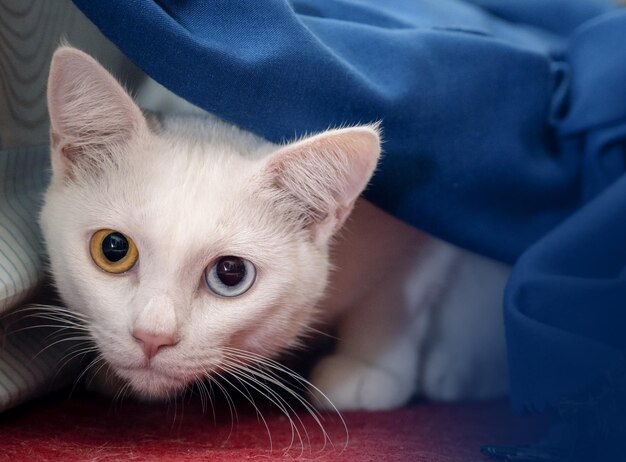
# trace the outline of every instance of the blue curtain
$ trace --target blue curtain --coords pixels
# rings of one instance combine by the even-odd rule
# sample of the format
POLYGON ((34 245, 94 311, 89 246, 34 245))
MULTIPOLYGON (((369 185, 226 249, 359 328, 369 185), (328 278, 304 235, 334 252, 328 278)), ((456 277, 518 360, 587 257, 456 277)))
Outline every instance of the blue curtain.
POLYGON ((337 125, 382 120, 386 154, 366 197, 404 221, 464 247, 516 265, 504 299, 511 368, 513 403, 518 407, 543 408, 598 381, 609 369, 623 362, 626 343, 626 201, 625 157, 626 153, 626 11, 605 0, 393 0, 256 0, 252 1, 112 0, 74 0, 77 5, 128 57, 159 82, 181 96, 220 117, 276 142, 337 125))

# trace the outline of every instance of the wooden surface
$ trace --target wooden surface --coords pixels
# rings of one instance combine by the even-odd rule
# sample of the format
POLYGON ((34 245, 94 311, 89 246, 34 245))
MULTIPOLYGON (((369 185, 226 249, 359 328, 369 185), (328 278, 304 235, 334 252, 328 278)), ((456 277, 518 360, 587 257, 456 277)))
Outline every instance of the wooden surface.
POLYGON ((97 57, 108 68, 117 74, 124 73, 123 80, 135 81, 138 77, 139 73, 111 43, 106 39, 99 32, 69 0, 0 0, 0 149, 11 147, 43 145, 48 142, 48 120, 46 104, 46 83, 51 55, 62 39, 97 57))

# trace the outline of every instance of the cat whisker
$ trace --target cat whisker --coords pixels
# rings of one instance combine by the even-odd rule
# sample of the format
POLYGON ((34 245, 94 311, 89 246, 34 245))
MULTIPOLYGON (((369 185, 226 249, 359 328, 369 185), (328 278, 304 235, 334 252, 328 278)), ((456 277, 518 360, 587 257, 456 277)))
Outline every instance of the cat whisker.
POLYGON ((230 347, 223 347, 223 351, 230 351, 241 358, 248 359, 255 363, 263 365, 271 369, 285 374, 292 378, 307 388, 311 388, 320 393, 322 396, 338 415, 340 415, 340 413, 329 399, 316 387, 310 382, 300 375, 278 362, 270 358, 265 357, 255 353, 230 347))
POLYGON ((84 369, 79 375, 77 379, 76 379, 72 388, 70 392, 70 398, 73 394, 75 389, 78 384, 88 371, 96 365, 101 362, 105 362, 105 358, 102 354, 98 354, 84 369))
POLYGON ((88 330, 83 326, 73 325, 65 320, 58 318, 49 317, 49 316, 29 314, 21 318, 22 320, 32 318, 40 319, 44 319, 48 321, 55 321, 59 324, 37 324, 21 327, 17 329, 7 332, 8 335, 28 330, 46 328, 50 328, 59 329, 63 328, 65 329, 88 330))
MULTIPOLYGON (((282 405, 280 401, 277 401, 267 394, 260 390, 256 387, 248 382, 249 378, 243 377, 239 375, 240 371, 238 371, 236 367, 226 364, 224 368, 225 372, 227 372, 236 380, 247 390, 246 383, 251 386, 251 388, 259 393, 267 399, 273 404, 280 409, 283 414, 289 419, 291 427, 291 440, 290 447, 292 446, 295 439, 295 433, 294 428, 295 426, 286 408, 282 405)), ((257 416, 261 415, 260 410, 257 410, 257 416)), ((251 400, 252 398, 248 391, 248 397, 249 395, 251 400)), ((263 383, 259 385, 263 388, 263 383)), ((270 437, 270 443, 271 441, 271 435, 270 437)))
POLYGON ((101 363, 99 367, 92 373, 90 378, 88 382, 86 384, 87 387, 89 387, 97 375, 102 369, 102 368, 106 366, 107 364, 106 359, 105 361, 101 361, 101 363))
POLYGON ((211 380, 204 375, 198 374, 196 377, 195 382, 199 388, 201 397, 204 393, 206 396, 206 400, 210 404, 214 425, 217 425, 217 420, 216 416, 215 403, 214 404, 215 397, 211 380))
POLYGON ((172 392, 172 393, 174 404, 174 417, 172 420, 172 425, 170 426, 170 430, 174 430, 174 426, 176 425, 176 420, 178 417, 178 398, 179 394, 176 391, 172 392))
MULTIPOLYGON (((262 383, 261 379, 279 387, 282 390, 286 391, 288 395, 294 397, 314 419, 324 434, 325 440, 324 446, 326 444, 327 434, 316 411, 309 403, 278 380, 275 380, 264 371, 249 365, 241 364, 238 367, 245 371, 245 372, 251 379, 258 383, 262 383)), ((306 427, 295 410, 281 396, 265 384, 263 384, 271 393, 279 398, 291 411, 296 417, 300 424, 307 434, 307 440, 310 446, 310 441, 306 427)))
POLYGON ((175 392, 170 395, 170 392, 168 392, 168 405, 169 403, 168 410, 171 405, 170 400, 171 399, 173 399, 174 407, 174 414, 172 422, 170 428, 171 432, 174 428, 175 423, 176 421, 178 408, 177 410, 177 393, 175 392))
MULTIPOLYGON (((49 334, 43 338, 43 342, 51 341, 63 336, 68 335, 78 335, 83 334, 83 331, 77 330, 72 327, 62 327, 49 334)), ((92 337, 84 336, 90 339, 92 337)), ((85 332, 89 333, 88 331, 85 332)))
POLYGON ((60 372, 67 364, 77 357, 82 355, 84 356, 88 354, 97 352, 98 348, 93 344, 82 348, 78 348, 67 353, 57 362, 57 366, 60 372))
POLYGON ((63 324, 72 324, 78 327, 83 327, 84 325, 83 320, 71 317, 65 314, 59 314, 52 312, 40 310, 23 309, 19 309, 11 312, 3 317, 5 318, 19 316, 19 319, 40 318, 47 319, 60 322, 63 324))
POLYGON ((124 384, 119 387, 112 400, 112 405, 115 409, 118 404, 122 405, 121 404, 127 392, 130 388, 131 387, 130 383, 126 382, 124 384))
POLYGON ((193 384, 195 385, 198 390, 198 393, 200 397, 203 414, 207 413, 208 403, 211 407, 214 425, 216 425, 216 417, 214 405, 210 394, 205 382, 205 377, 199 374, 195 375, 193 384))
POLYGON ((306 324, 307 323, 300 323, 300 325, 302 330, 305 334, 310 333, 314 334, 312 335, 315 336, 321 336, 326 337, 335 341, 340 339, 338 337, 322 330, 318 329, 306 324))
POLYGON ((269 427, 266 420, 263 415, 259 408, 254 401, 254 400, 245 386, 240 382, 240 383, 244 388, 245 391, 243 391, 238 387, 223 374, 219 377, 229 385, 249 402, 253 407, 257 415, 261 420, 267 432, 270 444, 270 452, 273 451, 273 441, 269 427))
POLYGON ((20 315, 27 313, 41 316, 48 315, 53 315, 65 321, 69 320, 81 324, 87 322, 88 318, 84 315, 77 313, 66 308, 53 305, 38 305, 33 304, 18 308, 6 314, 3 318, 16 315, 20 315))
POLYGON ((250 363, 259 366, 263 366, 268 369, 265 371, 279 380, 284 380, 275 372, 280 372, 297 381, 301 391, 306 391, 307 387, 312 385, 305 379, 301 376, 277 361, 271 359, 248 351, 230 348, 222 348, 226 351, 229 351, 238 359, 244 363, 249 364, 242 360, 246 359, 250 361, 250 363))
POLYGON ((203 379, 199 376, 195 374, 193 380, 189 386, 191 395, 195 395, 194 390, 195 389, 197 390, 197 394, 200 398, 202 414, 206 414, 207 409, 207 405, 205 397, 201 388, 200 389, 200 384, 203 379))
POLYGON ((48 324, 36 324, 38 325, 27 326, 6 332, 6 336, 11 336, 17 334, 21 332, 33 330, 38 329, 54 329, 54 331, 50 332, 47 336, 43 338, 43 342, 47 340, 51 337, 55 335, 59 335, 63 331, 71 329, 78 330, 71 326, 67 326, 48 324))
POLYGON ((105 375, 105 383, 107 383, 111 380, 111 376, 114 375, 113 371, 111 367, 107 367, 107 369, 105 375))
MULTIPOLYGON (((207 403, 207 398, 203 389, 201 385, 204 378, 196 373, 193 380, 192 385, 197 392, 197 394, 200 398, 201 403, 202 415, 206 414, 208 408, 207 403)), ((192 389, 192 394, 195 394, 192 389)))
POLYGON ((76 346, 77 348, 67 352, 64 356, 60 358, 58 363, 59 365, 61 361, 69 359, 81 354, 86 354, 90 352, 95 352, 99 350, 92 342, 86 341, 76 346))
POLYGON ((76 336, 66 337, 55 341, 47 345, 40 350, 32 359, 33 360, 37 359, 39 356, 51 348, 64 342, 71 342, 88 341, 92 339, 89 336, 79 335, 76 336))
POLYGON ((66 353, 56 362, 59 366, 53 378, 55 380, 59 373, 64 369, 66 365, 76 357, 82 354, 87 354, 92 351, 96 351, 90 331, 88 327, 84 325, 82 320, 65 309, 51 305, 30 305, 17 310, 15 314, 22 314, 22 319, 26 319, 30 318, 51 321, 59 324, 39 324, 18 329, 13 332, 19 332, 32 329, 43 328, 49 328, 54 330, 43 339, 43 342, 49 342, 39 351, 33 356, 32 360, 38 359, 37 358, 58 345, 69 342, 66 353), (82 348, 86 343, 90 344, 89 348, 82 348), (79 323, 72 320, 74 317, 79 323), (57 316, 56 312, 62 313, 57 316))
MULTIPOLYGON (((246 357, 245 354, 234 354, 234 356, 242 365, 246 365, 249 367, 255 367, 262 372, 271 376, 277 381, 277 384, 281 384, 286 379, 278 374, 279 372, 296 381, 296 383, 290 385, 295 386, 298 391, 305 393, 307 392, 307 381, 298 374, 283 365, 279 363, 272 364, 269 359, 262 357, 250 356, 246 357)), ((318 410, 313 409, 316 414, 318 410)))
POLYGON ((179 426, 181 425, 184 418, 184 406, 185 404, 184 397, 188 389, 188 384, 184 389, 182 393, 179 393, 175 391, 172 393, 173 397, 174 405, 174 414, 172 422, 170 429, 174 430, 179 413, 178 408, 178 401, 179 395, 181 399, 180 412, 180 421, 179 426))
POLYGON ((300 425, 304 429, 309 448, 310 446, 310 439, 306 427, 292 407, 278 394, 261 381, 247 373, 246 369, 236 364, 226 364, 225 370, 235 377, 236 379, 248 384, 251 388, 259 393, 279 409, 286 417, 289 420, 291 429, 291 438, 289 446, 283 452, 287 453, 292 449, 296 436, 300 442, 301 448, 301 457, 304 451, 304 441, 296 423, 291 416, 293 414, 297 419, 300 425))
MULTIPOLYGON (((29 313, 24 315, 10 325, 17 323, 23 324, 27 319, 39 319, 47 321, 51 321, 55 324, 47 323, 32 324, 9 330, 7 330, 6 335, 13 335, 21 332, 34 330, 37 329, 52 330, 42 341, 46 341, 51 337, 62 333, 69 330, 76 332, 85 332, 89 330, 84 326, 76 324, 64 318, 61 318, 44 313, 33 313, 28 310, 20 310, 24 313, 29 313)), ((19 313, 14 313, 12 314, 16 315, 19 313)))
POLYGON ((79 356, 85 356, 91 353, 97 353, 98 351, 97 347, 89 340, 84 342, 77 345, 77 349, 69 351, 57 361, 57 369, 53 378, 52 381, 55 381, 57 377, 65 368, 69 363, 79 356), (79 347, 86 344, 85 343, 89 345, 82 348, 79 347))
MULTIPOLYGON (((246 363, 236 359, 235 367, 239 370, 244 372, 249 380, 252 380, 261 386, 287 406, 298 420, 301 426, 306 433, 307 441, 311 449, 309 434, 306 427, 298 415, 291 406, 280 395, 258 379, 262 379, 275 385, 286 391, 291 396, 295 398, 312 416, 321 430, 324 436, 324 447, 326 446, 326 442, 330 440, 319 418, 315 409, 301 397, 295 393, 281 382, 282 379, 274 374, 270 374, 266 371, 257 368, 253 365, 246 363)), ((286 415, 288 410, 281 406, 278 406, 286 415)), ((302 450, 303 448, 303 441, 299 434, 302 450)), ((294 428, 298 429, 294 422, 294 428)), ((289 414, 288 417, 292 420, 289 414)))
POLYGON ((200 384, 201 389, 203 389, 206 394, 207 399, 209 404, 210 404, 214 425, 216 425, 217 421, 216 417, 215 406, 213 399, 213 391, 210 383, 210 389, 207 389, 207 386, 205 381, 204 380, 200 380, 199 384, 200 384))
MULTIPOLYGON (((278 387, 286 392, 290 396, 296 399, 312 417, 322 432, 324 439, 324 444, 321 450, 324 450, 328 442, 334 447, 332 440, 326 431, 322 422, 323 418, 319 412, 305 399, 283 383, 283 379, 272 372, 260 368, 254 364, 253 365, 238 361, 238 366, 249 374, 264 380, 278 387)), ((276 394, 281 400, 287 404, 299 420, 301 425, 306 431, 306 427, 300 419, 297 413, 284 401, 280 395, 276 394)), ((307 433, 307 441, 308 439, 308 431, 307 433)), ((273 394, 275 393, 272 389, 273 394)))
POLYGON ((75 317, 88 317, 82 313, 77 312, 70 309, 62 305, 44 304, 33 303, 26 306, 35 309, 41 309, 53 311, 64 312, 69 314, 75 317))
POLYGON ((234 430, 235 418, 236 418, 238 423, 238 417, 234 403, 230 395, 227 391, 217 380, 207 373, 206 377, 209 383, 210 388, 212 391, 212 384, 215 384, 218 388, 223 394, 226 400, 228 406, 231 419, 231 425, 230 430, 225 442, 229 440, 234 430))
MULTIPOLYGON (((51 329, 52 331, 41 340, 45 343, 51 341, 33 356, 32 360, 34 360, 54 347, 66 342, 82 342, 86 340, 91 341, 91 338, 84 333, 89 334, 89 330, 84 324, 82 319, 66 309, 52 305, 27 305, 11 312, 10 315, 19 317, 20 322, 31 319, 41 320, 49 322, 25 326, 11 331, 10 330, 9 335, 37 329, 51 329), (53 340, 58 337, 62 337, 59 340, 53 340)), ((72 352, 70 351, 60 359, 59 362, 66 358, 72 352)), ((53 379, 54 381, 62 368, 58 368, 53 379)))
POLYGON ((316 391, 331 407, 335 414, 339 417, 345 432, 345 442, 342 450, 346 449, 349 443, 349 433, 346 422, 341 414, 331 401, 326 397, 324 393, 307 380, 301 376, 273 359, 267 358, 255 353, 230 347, 223 347, 222 349, 225 355, 234 355, 235 358, 241 361, 246 359, 252 362, 252 365, 244 362, 248 368, 252 368, 256 367, 257 372, 268 374, 272 377, 275 384, 300 401, 315 420, 325 434, 325 443, 328 436, 328 441, 334 448, 334 444, 325 430, 321 421, 323 418, 317 409, 283 383, 283 379, 276 372, 282 373, 293 379, 302 386, 316 391), (259 370, 258 366, 264 366, 266 370, 259 370))

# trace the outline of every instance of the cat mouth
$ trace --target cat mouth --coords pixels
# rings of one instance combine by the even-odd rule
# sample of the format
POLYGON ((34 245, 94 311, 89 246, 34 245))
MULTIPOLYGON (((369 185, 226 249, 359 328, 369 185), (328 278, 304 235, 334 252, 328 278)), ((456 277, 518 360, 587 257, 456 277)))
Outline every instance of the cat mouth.
POLYGON ((117 374, 128 383, 136 394, 141 398, 158 400, 170 397, 184 390, 190 381, 185 378, 174 376, 168 374, 160 371, 148 365, 139 367, 115 367, 117 374))

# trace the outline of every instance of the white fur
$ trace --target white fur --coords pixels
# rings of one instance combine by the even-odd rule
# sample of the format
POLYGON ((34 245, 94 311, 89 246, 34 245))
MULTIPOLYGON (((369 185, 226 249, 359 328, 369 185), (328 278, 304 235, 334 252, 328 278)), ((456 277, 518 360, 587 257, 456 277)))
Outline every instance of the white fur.
POLYGON ((431 399, 446 400, 482 399, 505 395, 508 389, 506 353, 501 308, 503 289, 510 269, 506 266, 462 250, 418 231, 383 212, 365 201, 360 201, 337 242, 332 257, 337 269, 334 273, 323 306, 335 313, 338 319, 339 344, 334 354, 322 360, 314 369, 311 380, 340 409, 385 409, 403 405, 416 391, 431 399))
POLYGON ((54 55, 49 82, 53 176, 40 217, 56 284, 67 306, 84 316, 98 348, 115 373, 143 397, 163 397, 183 389, 189 382, 223 369, 229 349, 235 348, 270 358, 297 345, 310 326, 322 319, 338 320, 340 339, 337 351, 317 364, 312 377, 316 398, 325 393, 340 408, 382 409, 401 405, 417 390, 437 399, 483 398, 506 391, 505 357, 499 307, 506 268, 467 253, 417 231, 361 200, 331 251, 331 237, 341 227, 374 170, 380 149, 376 125, 333 130, 281 147, 211 117, 170 117, 147 121, 120 86, 93 59, 66 46, 54 55), (132 237, 139 250, 139 261, 131 271, 120 275, 105 273, 94 264, 89 253, 89 240, 94 231, 109 227, 132 237), (247 293, 232 299, 215 296, 204 285, 203 272, 218 256, 235 255, 249 259, 257 268, 257 280, 247 293), (175 344, 162 349, 149 361, 132 333, 134 328, 177 339, 175 344))

